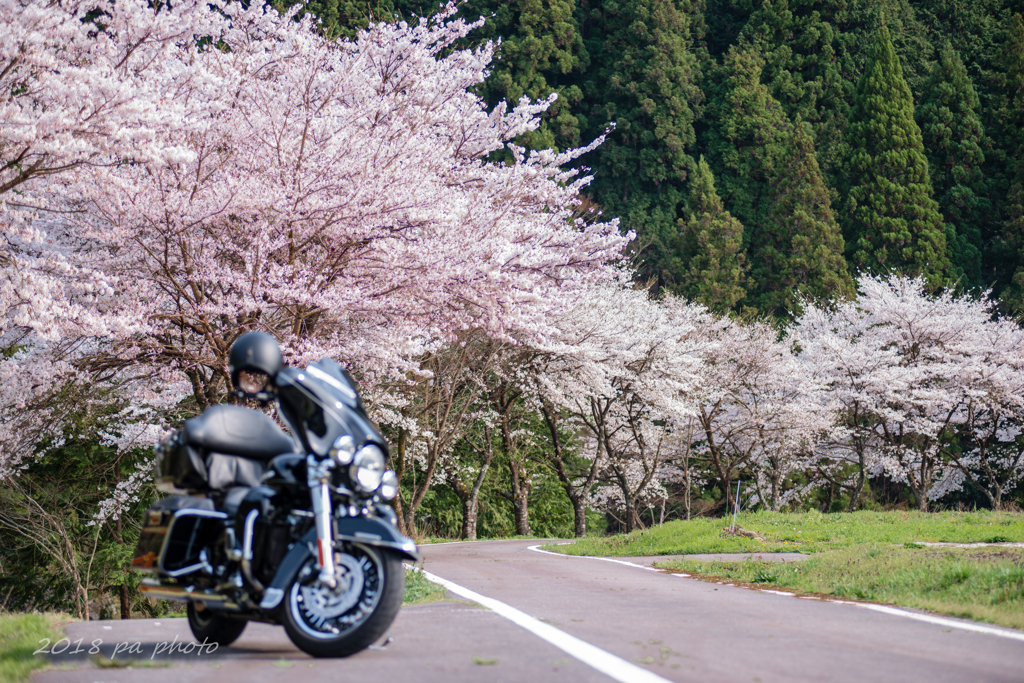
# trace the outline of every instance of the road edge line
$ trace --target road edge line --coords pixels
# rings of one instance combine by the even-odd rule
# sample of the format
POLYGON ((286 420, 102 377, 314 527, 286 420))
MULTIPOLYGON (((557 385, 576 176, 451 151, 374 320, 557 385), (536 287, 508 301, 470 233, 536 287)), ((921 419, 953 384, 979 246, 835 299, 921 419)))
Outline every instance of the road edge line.
POLYGON ((646 570, 650 571, 661 572, 661 570, 648 566, 627 561, 610 558, 594 556, 582 556, 561 554, 541 549, 540 545, 528 546, 528 550, 540 553, 547 554, 559 557, 575 557, 610 562, 627 566, 646 570))
POLYGON ((1024 634, 996 627, 925 614, 912 612, 897 608, 882 605, 859 603, 844 603, 848 604, 854 604, 858 607, 887 614, 921 621, 942 626, 981 633, 1020 641, 1024 641, 1024 634))
POLYGON ((667 679, 636 665, 526 614, 518 609, 494 599, 482 595, 424 570, 420 569, 425 578, 462 597, 477 603, 505 618, 599 672, 621 683, 670 683, 667 679))

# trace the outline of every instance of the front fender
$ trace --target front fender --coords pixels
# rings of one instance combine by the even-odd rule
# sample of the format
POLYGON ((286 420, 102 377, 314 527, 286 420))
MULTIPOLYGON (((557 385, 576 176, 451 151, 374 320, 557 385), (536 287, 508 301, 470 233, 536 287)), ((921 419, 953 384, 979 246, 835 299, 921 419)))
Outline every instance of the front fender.
MULTIPOLYGON (((414 541, 402 535, 395 527, 383 520, 376 518, 354 517, 346 517, 337 520, 336 525, 337 530, 336 541, 360 543, 364 545, 390 549, 396 551, 405 558, 418 562, 421 558, 414 541)), ((287 589, 307 558, 316 556, 316 530, 314 526, 301 539, 292 546, 281 562, 272 581, 265 591, 260 607, 266 610, 274 609, 279 604, 287 589)))
POLYGON ((347 517, 337 520, 337 540, 342 541, 358 542, 367 545, 386 548, 395 550, 405 558, 418 562, 421 558, 414 541, 404 536, 391 524, 379 518, 369 517, 347 517))

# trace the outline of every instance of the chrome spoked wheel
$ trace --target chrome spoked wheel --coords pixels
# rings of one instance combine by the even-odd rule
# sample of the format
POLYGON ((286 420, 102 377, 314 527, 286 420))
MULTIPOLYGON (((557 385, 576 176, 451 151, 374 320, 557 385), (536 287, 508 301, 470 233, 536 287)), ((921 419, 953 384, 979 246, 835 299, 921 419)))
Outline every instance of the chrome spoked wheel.
POLYGON ((372 613, 380 598, 384 571, 383 562, 379 554, 356 547, 351 549, 354 554, 340 553, 336 554, 337 586, 332 588, 316 580, 305 586, 298 582, 293 583, 288 596, 290 609, 299 617, 297 624, 310 638, 331 639, 342 636, 356 628, 372 613))
POLYGON ((301 649, 315 656, 346 656, 363 649, 383 634, 396 615, 404 592, 404 572, 399 559, 392 553, 357 544, 351 544, 335 556, 336 570, 336 587, 331 587, 317 580, 317 562, 310 557, 287 590, 284 625, 292 640, 301 649))

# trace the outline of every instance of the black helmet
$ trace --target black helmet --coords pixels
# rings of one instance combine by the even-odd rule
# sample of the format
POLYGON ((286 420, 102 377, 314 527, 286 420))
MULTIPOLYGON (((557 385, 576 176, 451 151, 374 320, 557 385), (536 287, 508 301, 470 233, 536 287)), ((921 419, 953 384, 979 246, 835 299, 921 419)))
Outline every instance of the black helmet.
POLYGON ((255 331, 244 334, 237 338, 230 349, 228 370, 236 395, 240 398, 268 401, 274 396, 271 381, 283 365, 283 357, 277 342, 271 335, 262 332, 255 331))

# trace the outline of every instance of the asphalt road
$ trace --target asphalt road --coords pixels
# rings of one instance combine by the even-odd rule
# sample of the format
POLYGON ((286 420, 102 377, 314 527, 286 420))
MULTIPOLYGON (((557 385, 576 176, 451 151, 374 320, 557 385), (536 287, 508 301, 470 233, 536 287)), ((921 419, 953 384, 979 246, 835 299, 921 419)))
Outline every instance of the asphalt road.
POLYGON ((235 646, 212 652, 153 653, 164 644, 192 642, 184 619, 91 622, 71 624, 66 630, 72 646, 54 658, 55 668, 35 675, 35 683, 209 681, 218 683, 293 680, 297 674, 306 683, 375 677, 391 681, 649 681, 900 681, 1024 682, 1024 639, 965 630, 951 622, 927 623, 854 605, 805 599, 703 582, 620 562, 545 554, 530 550, 537 540, 424 545, 424 570, 452 583, 457 592, 473 591, 490 606, 488 610, 465 598, 404 608, 393 626, 389 645, 342 660, 312 660, 293 647, 281 628, 252 623, 235 646), (98 668, 88 650, 95 639, 102 654, 116 662, 133 661, 132 668, 98 668))

